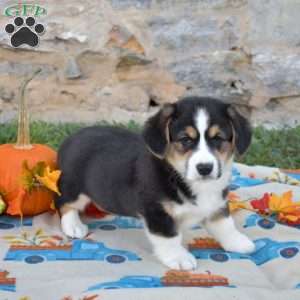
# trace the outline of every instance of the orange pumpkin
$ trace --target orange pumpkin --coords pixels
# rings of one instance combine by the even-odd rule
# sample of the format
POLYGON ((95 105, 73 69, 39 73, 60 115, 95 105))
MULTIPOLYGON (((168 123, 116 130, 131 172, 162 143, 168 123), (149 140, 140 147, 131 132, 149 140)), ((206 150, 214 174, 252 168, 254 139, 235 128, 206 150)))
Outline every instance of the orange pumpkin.
POLYGON ((52 168, 56 168, 56 152, 47 146, 37 144, 33 145, 31 149, 17 149, 11 144, 5 144, 0 146, 0 188, 7 206, 7 213, 13 215, 35 215, 49 210, 51 204, 53 199, 53 193, 44 187, 40 186, 35 187, 31 192, 27 191, 22 181, 23 165, 25 161, 27 162, 29 167, 33 168, 38 162, 43 161, 52 168))
POLYGON ((29 168, 33 168, 38 162, 43 162, 53 170, 56 166, 56 152, 47 146, 39 144, 30 144, 29 122, 28 121, 27 111, 24 98, 25 89, 30 80, 41 70, 38 70, 29 78, 25 81, 21 89, 19 112, 18 131, 18 137, 16 145, 10 144, 5 144, 0 146, 0 192, 7 205, 7 213, 11 215, 35 215, 49 210, 52 202, 54 193, 49 190, 45 187, 37 183, 31 190, 27 189, 22 179, 25 162, 29 168))

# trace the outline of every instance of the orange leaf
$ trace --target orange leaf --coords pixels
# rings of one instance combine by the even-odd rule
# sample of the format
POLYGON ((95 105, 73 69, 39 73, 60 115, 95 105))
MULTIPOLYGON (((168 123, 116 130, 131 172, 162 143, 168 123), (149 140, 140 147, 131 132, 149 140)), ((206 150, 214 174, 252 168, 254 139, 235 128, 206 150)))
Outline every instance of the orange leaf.
POLYGON ((271 212, 281 213, 292 213, 297 210, 300 209, 300 202, 294 202, 292 199, 292 191, 289 191, 284 193, 284 194, 280 196, 275 194, 271 194, 269 204, 269 208, 271 212))
POLYGON ((60 195, 57 185, 58 180, 61 174, 61 171, 57 170, 53 171, 51 171, 49 166, 47 166, 42 177, 36 174, 35 176, 39 182, 52 191, 60 195))
POLYGON ((241 201, 229 201, 228 203, 230 212, 232 213, 233 212, 240 209, 247 209, 248 211, 249 207, 248 203, 241 201))

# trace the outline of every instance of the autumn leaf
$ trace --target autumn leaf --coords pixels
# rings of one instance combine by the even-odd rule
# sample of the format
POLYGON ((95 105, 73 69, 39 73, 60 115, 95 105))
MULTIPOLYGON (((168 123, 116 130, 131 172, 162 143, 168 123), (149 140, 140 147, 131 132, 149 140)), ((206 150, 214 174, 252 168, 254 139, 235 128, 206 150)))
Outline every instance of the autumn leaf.
POLYGON ((46 163, 43 161, 41 161, 37 163, 32 169, 32 170, 33 175, 37 176, 36 175, 42 176, 44 174, 46 167, 46 163))
POLYGON ((240 198, 236 193, 232 192, 229 192, 228 197, 229 201, 228 204, 230 212, 233 212, 240 209, 249 209, 249 204, 247 202, 243 201, 242 202, 240 198))
POLYGON ((231 191, 228 193, 228 197, 229 201, 240 201, 240 197, 235 193, 231 191))
POLYGON ((280 196, 275 194, 271 194, 269 204, 269 208, 271 212, 280 213, 292 213, 300 209, 300 202, 294 202, 292 199, 292 191, 289 191, 284 193, 284 194, 280 196))
POLYGON ((59 195, 61 195, 58 189, 57 184, 59 178, 61 174, 61 171, 57 170, 53 171, 51 171, 49 166, 47 166, 44 171, 43 175, 41 176, 40 177, 37 173, 35 176, 38 181, 50 190, 58 194, 59 195))
POLYGON ((15 239, 17 240, 11 240, 10 243, 12 245, 26 245, 29 243, 23 240, 19 240, 15 239))
POLYGON ((25 190, 29 192, 31 192, 34 186, 35 182, 34 174, 33 173, 31 169, 29 168, 28 163, 26 160, 24 162, 23 160, 22 169, 21 182, 24 187, 25 190))
POLYGON ((22 232, 21 235, 22 238, 26 240, 28 239, 28 235, 27 232, 22 232))
POLYGON ((56 235, 52 235, 51 238, 55 240, 61 241, 64 239, 60 236, 56 235))
POLYGON ((228 203, 230 212, 232 213, 233 212, 240 209, 249 209, 249 205, 245 202, 241 201, 229 201, 228 203))
POLYGON ((43 241, 40 245, 43 246, 57 246, 57 243, 53 242, 55 241, 48 240, 43 241))
POLYGON ((1 194, 0 192, 0 214, 1 214, 5 211, 6 207, 6 203, 5 203, 1 194))
POLYGON ((267 193, 265 193, 262 198, 258 199, 251 200, 250 203, 253 209, 255 209, 262 213, 265 213, 269 211, 269 209, 270 195, 267 193))
POLYGON ((16 236, 10 236, 9 235, 1 237, 6 240, 11 240, 17 238, 16 236))
POLYGON ((286 214, 280 213, 278 217, 279 220, 283 221, 298 222, 296 221, 300 220, 300 216, 298 216, 291 214, 286 214))
POLYGON ((100 296, 96 295, 92 295, 90 296, 86 296, 81 300, 95 300, 100 296))
POLYGON ((35 236, 41 236, 44 232, 42 231, 44 230, 40 228, 36 230, 38 231, 35 232, 35 236))

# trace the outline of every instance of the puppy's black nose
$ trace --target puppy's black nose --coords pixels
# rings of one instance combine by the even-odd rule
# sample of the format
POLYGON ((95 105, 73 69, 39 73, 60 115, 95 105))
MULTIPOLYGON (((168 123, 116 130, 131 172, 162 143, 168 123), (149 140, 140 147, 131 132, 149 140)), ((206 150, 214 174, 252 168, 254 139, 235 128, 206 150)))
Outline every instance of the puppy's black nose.
POLYGON ((196 167, 200 175, 206 176, 210 174, 212 172, 213 168, 213 164, 211 163, 198 163, 196 167))

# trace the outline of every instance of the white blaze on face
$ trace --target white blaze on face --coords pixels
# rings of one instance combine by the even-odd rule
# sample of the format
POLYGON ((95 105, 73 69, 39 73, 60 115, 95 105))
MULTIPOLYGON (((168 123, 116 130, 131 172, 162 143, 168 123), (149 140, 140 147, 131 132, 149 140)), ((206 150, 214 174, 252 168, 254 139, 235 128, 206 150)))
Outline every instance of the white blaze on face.
POLYGON ((207 143, 205 135, 209 125, 209 118, 207 112, 203 109, 199 109, 195 117, 195 125, 199 133, 199 142, 196 149, 193 152, 187 164, 187 169, 186 178, 189 180, 194 180, 201 179, 203 176, 198 173, 197 166, 199 164, 213 164, 213 170, 209 176, 213 178, 218 178, 219 169, 218 162, 216 158, 211 151, 207 143))

